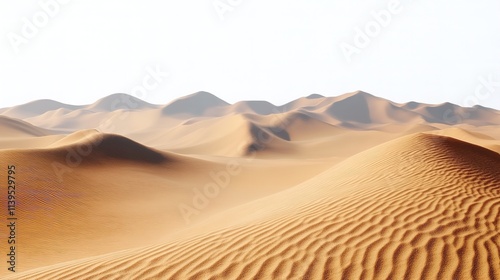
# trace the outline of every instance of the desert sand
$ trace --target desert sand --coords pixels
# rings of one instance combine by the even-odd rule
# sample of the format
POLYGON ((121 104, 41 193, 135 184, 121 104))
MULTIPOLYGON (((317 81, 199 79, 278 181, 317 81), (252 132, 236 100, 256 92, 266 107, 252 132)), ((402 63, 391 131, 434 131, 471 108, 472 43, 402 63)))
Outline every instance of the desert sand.
MULTIPOLYGON (((88 105, 68 105, 47 99, 0 110, 0 143, 1 181, 7 181, 7 166, 16 165, 17 256, 16 273, 2 267, 0 279, 500 279, 500 111, 479 106, 465 108, 449 103, 433 105, 414 102, 400 104, 358 91, 335 97, 311 95, 280 106, 263 101, 244 101, 230 104, 207 92, 199 92, 162 105, 154 105, 124 94, 111 95, 88 105)), ((0 197, 2 218, 6 215, 7 197, 0 197)), ((8 238, 7 227, 1 227, 1 240, 8 238)), ((8 249, 2 240, 2 255, 8 249)))

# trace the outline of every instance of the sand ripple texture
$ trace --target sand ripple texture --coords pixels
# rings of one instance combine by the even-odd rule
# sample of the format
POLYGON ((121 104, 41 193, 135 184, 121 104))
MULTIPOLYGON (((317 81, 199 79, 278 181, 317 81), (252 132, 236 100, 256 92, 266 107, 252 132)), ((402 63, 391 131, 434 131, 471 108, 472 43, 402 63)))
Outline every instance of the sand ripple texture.
POLYGON ((8 279, 212 279, 500 279, 500 172, 500 155, 487 149, 447 137, 420 133, 396 139, 356 155, 312 179, 285 191, 232 209, 213 218, 214 225, 225 219, 238 220, 212 230, 152 247, 132 250, 35 269, 8 279))

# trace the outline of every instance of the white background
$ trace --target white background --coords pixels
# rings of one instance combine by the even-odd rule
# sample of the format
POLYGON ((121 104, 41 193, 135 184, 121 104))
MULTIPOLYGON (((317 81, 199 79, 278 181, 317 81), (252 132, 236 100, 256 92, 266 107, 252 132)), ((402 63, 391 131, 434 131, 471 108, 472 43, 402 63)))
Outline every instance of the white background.
MULTIPOLYGON (((353 56, 349 64, 339 47, 342 42, 353 44, 356 26, 362 29, 373 19, 371 13, 386 9, 390 1, 290 0, 243 0, 220 18, 211 0, 146 1, 132 0, 73 0, 61 5, 58 13, 26 43, 19 46, 19 53, 15 52, 9 37, 14 33, 21 36, 25 18, 31 20, 36 13, 43 11, 38 0, 11 1, 0 0, 0 108, 40 99, 52 99, 71 104, 89 104, 102 97, 119 92, 129 93, 147 74, 146 67, 159 67, 171 75, 143 99, 151 103, 164 104, 175 98, 201 90, 208 91, 229 102, 264 99, 279 105, 296 98, 314 93, 331 96, 360 89, 397 102, 416 101, 431 103, 452 102, 463 106, 464 99, 473 95, 481 77, 493 76, 500 80, 500 0, 467 1, 463 0, 400 0, 402 11, 392 16, 390 24, 382 29, 360 53, 353 56)), ((491 94, 478 99, 479 104, 500 109, 500 86, 491 94)))

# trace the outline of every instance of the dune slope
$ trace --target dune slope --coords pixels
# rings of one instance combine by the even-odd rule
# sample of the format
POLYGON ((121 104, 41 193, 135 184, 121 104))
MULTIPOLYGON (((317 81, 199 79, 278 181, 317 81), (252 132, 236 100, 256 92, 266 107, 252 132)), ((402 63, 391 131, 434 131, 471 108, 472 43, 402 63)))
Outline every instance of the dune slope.
POLYGON ((16 275, 16 279, 114 279, 126 275, 127 279, 397 279, 500 279, 500 194, 499 181, 500 155, 490 150, 448 137, 425 134, 414 134, 380 145, 352 157, 310 180, 290 189, 229 210, 161 245, 127 251, 41 268, 16 275))
MULTIPOLYGON (((279 162, 276 166, 271 162, 262 163, 257 160, 242 159, 233 161, 241 171, 225 181, 224 176, 228 169, 228 161, 224 159, 203 159, 155 150, 121 136, 101 133, 95 130, 78 131, 61 139, 55 139, 48 147, 40 148, 0 150, 0 164, 3 168, 0 176, 6 181, 7 165, 16 165, 16 176, 19 185, 16 191, 16 209, 19 219, 19 258, 18 273, 35 268, 157 243, 162 241, 173 232, 189 225, 179 209, 180 204, 191 206, 196 194, 195 189, 201 190, 208 184, 221 184, 228 187, 197 214, 189 217, 189 222, 195 224, 214 214, 232 207, 286 189, 315 175, 332 165, 327 162, 279 162), (271 174, 278 178, 274 180, 267 177, 271 174), (290 170, 302 170, 290 174, 290 170)), ((0 207, 7 209, 7 196, 0 196, 0 207)), ((7 227, 1 227, 0 237, 7 237, 7 227)), ((0 276, 8 274, 4 269, 0 276)))
POLYGON ((36 137, 49 135, 54 133, 54 132, 34 126, 28 123, 21 120, 3 116, 0 116, 0 125, 1 137, 3 138, 7 137, 11 138, 16 137, 36 137))

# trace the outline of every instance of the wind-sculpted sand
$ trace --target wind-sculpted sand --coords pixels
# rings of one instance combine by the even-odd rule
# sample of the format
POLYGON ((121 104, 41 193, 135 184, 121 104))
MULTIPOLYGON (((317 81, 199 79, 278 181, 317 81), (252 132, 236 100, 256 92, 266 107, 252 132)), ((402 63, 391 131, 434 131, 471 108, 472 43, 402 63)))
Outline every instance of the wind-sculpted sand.
POLYGON ((271 279, 498 279, 500 275, 499 247, 500 243, 499 226, 500 196, 499 181, 500 155, 486 149, 450 138, 423 134, 417 134, 387 143, 352 157, 313 179, 276 194, 229 210, 206 221, 213 228, 205 232, 197 232, 195 226, 188 235, 156 246, 121 252, 100 257, 47 267, 18 275, 17 279, 271 279), (400 178, 397 184, 389 184, 388 176, 396 176, 400 178), (398 165, 408 166, 398 171, 398 165))
MULTIPOLYGON (((137 102, 138 110, 167 121, 165 129, 153 120, 142 129, 134 122, 130 137, 93 130, 75 129, 75 133, 54 134, 11 119, 7 120, 11 139, 32 139, 34 147, 0 147, 1 166, 15 163, 19 168, 21 184, 19 194, 19 271, 14 274, 1 272, 1 279, 406 279, 500 279, 500 129, 494 124, 497 111, 484 108, 458 108, 448 104, 434 105, 388 103, 366 94, 351 94, 331 99, 314 95, 287 104, 287 110, 273 113, 273 104, 262 102, 228 104, 205 93, 201 97, 207 102, 187 110, 177 107, 193 104, 192 96, 166 106, 155 106, 137 102), (472 123, 450 124, 432 121, 440 118, 440 111, 449 109, 453 112, 479 111, 472 123), (336 104, 361 105, 369 111, 358 116, 353 112, 339 110, 336 104), (25 135, 26 129, 44 134, 25 135), (59 176, 52 167, 59 162, 59 176), (209 186, 213 192, 203 194, 209 186), (478 124, 485 114, 484 125, 478 124)), ((102 100, 93 107, 103 112, 109 101, 102 100)), ((34 118, 28 111, 10 109, 34 118)), ((6 205, 5 197, 0 196, 2 208, 6 205)))

